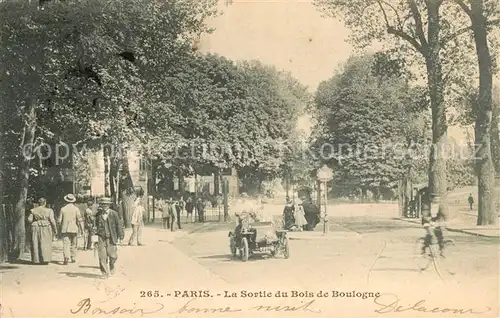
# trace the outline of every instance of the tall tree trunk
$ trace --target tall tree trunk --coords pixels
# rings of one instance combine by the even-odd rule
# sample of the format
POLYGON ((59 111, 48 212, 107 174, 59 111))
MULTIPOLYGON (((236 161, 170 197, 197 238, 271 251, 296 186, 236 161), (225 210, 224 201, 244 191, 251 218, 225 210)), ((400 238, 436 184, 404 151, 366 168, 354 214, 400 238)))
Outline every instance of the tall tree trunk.
POLYGON ((134 187, 129 168, 128 155, 127 149, 123 148, 121 152, 121 162, 120 181, 119 185, 120 189, 120 193, 122 201, 122 205, 124 217, 123 221, 126 228, 131 227, 131 219, 134 207, 135 194, 134 187))
MULTIPOLYGON (((317 194, 316 201, 316 205, 319 207, 321 207, 322 199, 321 182, 322 181, 316 180, 316 189, 317 191, 316 196, 317 194)), ((289 184, 288 182, 288 186, 289 188, 289 184)))
POLYGON ((367 188, 363 186, 361 189, 361 203, 366 203, 368 197, 367 188))
POLYGON ((230 221, 229 220, 229 181, 227 180, 223 180, 223 196, 224 214, 224 222, 230 221))
POLYGON ((216 167, 216 169, 214 175, 214 196, 216 196, 216 197, 220 195, 220 168, 216 167))
POLYGON ((445 153, 447 138, 447 128, 446 111, 444 103, 442 66, 440 54, 441 49, 440 34, 440 17, 439 13, 440 1, 433 0, 427 1, 428 13, 428 42, 426 56, 426 64, 428 83, 432 113, 432 140, 433 146, 430 152, 428 175, 429 179, 429 191, 440 198, 439 205, 439 210, 446 218, 448 217, 447 208, 445 204, 445 196, 447 189, 446 164, 445 153))
POLYGON ((112 201, 116 204, 118 204, 119 198, 120 197, 119 192, 119 175, 120 161, 119 154, 115 153, 114 153, 110 155, 109 172, 109 179, 110 195, 112 199, 112 201))
POLYGON ((483 0, 475 0, 471 2, 471 18, 475 44, 479 67, 479 94, 475 127, 476 159, 476 171, 478 178, 478 216, 477 225, 495 224, 498 218, 495 212, 494 205, 494 194, 495 172, 492 158, 491 145, 492 103, 492 61, 487 39, 488 34, 485 17, 483 0))
POLYGON ((8 243, 8 229, 5 207, 4 205, 0 204, 0 264, 5 262, 7 259, 8 246, 7 241, 8 243))
POLYGON ((184 173, 180 167, 178 170, 178 190, 181 197, 184 198, 185 194, 184 173))
POLYGON ((410 204, 409 206, 410 200, 410 194, 411 190, 409 186, 409 180, 407 175, 403 175, 401 180, 400 183, 399 191, 401 211, 400 213, 402 217, 408 217, 408 216, 410 209, 410 204))
POLYGON ((37 124, 36 120, 35 105, 31 104, 27 113, 27 117, 24 126, 24 139, 23 139, 20 151, 20 155, 22 159, 19 171, 19 178, 20 190, 18 200, 15 207, 15 213, 13 225, 14 240, 13 245, 13 256, 18 259, 22 257, 25 249, 26 241, 26 230, 25 226, 26 218, 26 203, 29 186, 30 163, 34 153, 34 146, 35 132, 37 124))
POLYGON ((496 176, 500 175, 500 131, 499 127, 500 123, 500 100, 496 101, 493 101, 493 115, 491 125, 491 154, 493 162, 495 169, 495 174, 496 176))
POLYGON ((104 192, 106 197, 110 197, 111 196, 110 183, 110 155, 110 151, 109 146, 105 145, 103 149, 104 170, 104 192))

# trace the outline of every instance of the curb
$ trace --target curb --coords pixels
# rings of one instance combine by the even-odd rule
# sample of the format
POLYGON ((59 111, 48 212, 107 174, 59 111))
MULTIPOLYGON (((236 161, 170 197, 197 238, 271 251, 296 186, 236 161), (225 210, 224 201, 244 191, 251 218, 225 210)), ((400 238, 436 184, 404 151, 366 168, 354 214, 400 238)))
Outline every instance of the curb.
POLYGON ((495 238, 500 239, 500 236, 496 235, 491 235, 479 233, 476 233, 471 231, 460 229, 447 228, 448 231, 453 232, 461 233, 470 235, 479 236, 477 237, 495 238))
POLYGON ((354 232, 329 232, 328 234, 324 235, 323 234, 317 235, 312 236, 312 235, 299 235, 288 233, 287 237, 291 240, 334 240, 338 239, 355 238, 360 238, 362 235, 358 233, 354 232))
MULTIPOLYGON (((479 233, 474 232, 469 230, 446 227, 446 230, 452 232, 459 233, 481 237, 494 238, 500 238, 498 235, 491 235, 479 233)), ((420 224, 420 222, 410 219, 398 218, 398 220, 403 221, 408 223, 419 224, 420 224)))

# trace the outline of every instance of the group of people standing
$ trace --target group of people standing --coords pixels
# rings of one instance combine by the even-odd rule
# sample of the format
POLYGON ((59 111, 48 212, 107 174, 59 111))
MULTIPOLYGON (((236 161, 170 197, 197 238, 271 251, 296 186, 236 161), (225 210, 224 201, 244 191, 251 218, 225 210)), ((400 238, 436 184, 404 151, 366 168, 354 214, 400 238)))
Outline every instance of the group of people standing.
POLYGON ((181 229, 181 212, 185 209, 186 203, 181 197, 179 200, 173 200, 173 198, 167 199, 160 199, 156 202, 159 209, 162 213, 162 221, 164 229, 169 229, 174 232, 174 226, 176 220, 178 229, 181 229))
POLYGON ((287 196, 283 214, 284 226, 286 230, 311 231, 316 227, 320 220, 320 211, 315 205, 308 201, 304 202, 300 199, 296 199, 294 204, 291 199, 287 196))
POLYGON ((185 210, 186 212, 186 222, 190 222, 193 218, 193 212, 196 210, 198 222, 203 223, 205 222, 205 205, 201 197, 196 200, 189 196, 185 201, 182 197, 178 199, 174 199, 171 197, 167 199, 161 198, 157 199, 157 205, 162 214, 162 221, 164 229, 169 229, 174 232, 174 225, 177 224, 177 228, 181 230, 181 216, 185 210))

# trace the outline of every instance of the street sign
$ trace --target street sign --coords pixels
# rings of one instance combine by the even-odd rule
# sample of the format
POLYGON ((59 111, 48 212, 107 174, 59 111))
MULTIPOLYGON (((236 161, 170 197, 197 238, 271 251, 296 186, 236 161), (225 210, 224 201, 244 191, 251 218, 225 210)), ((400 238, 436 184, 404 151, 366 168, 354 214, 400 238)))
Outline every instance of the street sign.
POLYGON ((325 182, 330 181, 333 177, 333 171, 328 166, 324 165, 317 171, 317 177, 319 181, 325 182))

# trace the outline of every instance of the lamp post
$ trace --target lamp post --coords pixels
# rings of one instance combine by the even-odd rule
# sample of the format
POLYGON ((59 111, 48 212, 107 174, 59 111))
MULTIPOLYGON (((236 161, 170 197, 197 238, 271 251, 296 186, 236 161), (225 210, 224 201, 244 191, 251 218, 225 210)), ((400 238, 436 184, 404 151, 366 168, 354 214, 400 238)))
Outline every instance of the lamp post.
POLYGON ((324 207, 323 228, 323 234, 326 234, 328 232, 327 205, 327 182, 331 180, 333 177, 333 171, 328 166, 324 165, 317 171, 317 177, 320 182, 321 182, 324 188, 324 207))

